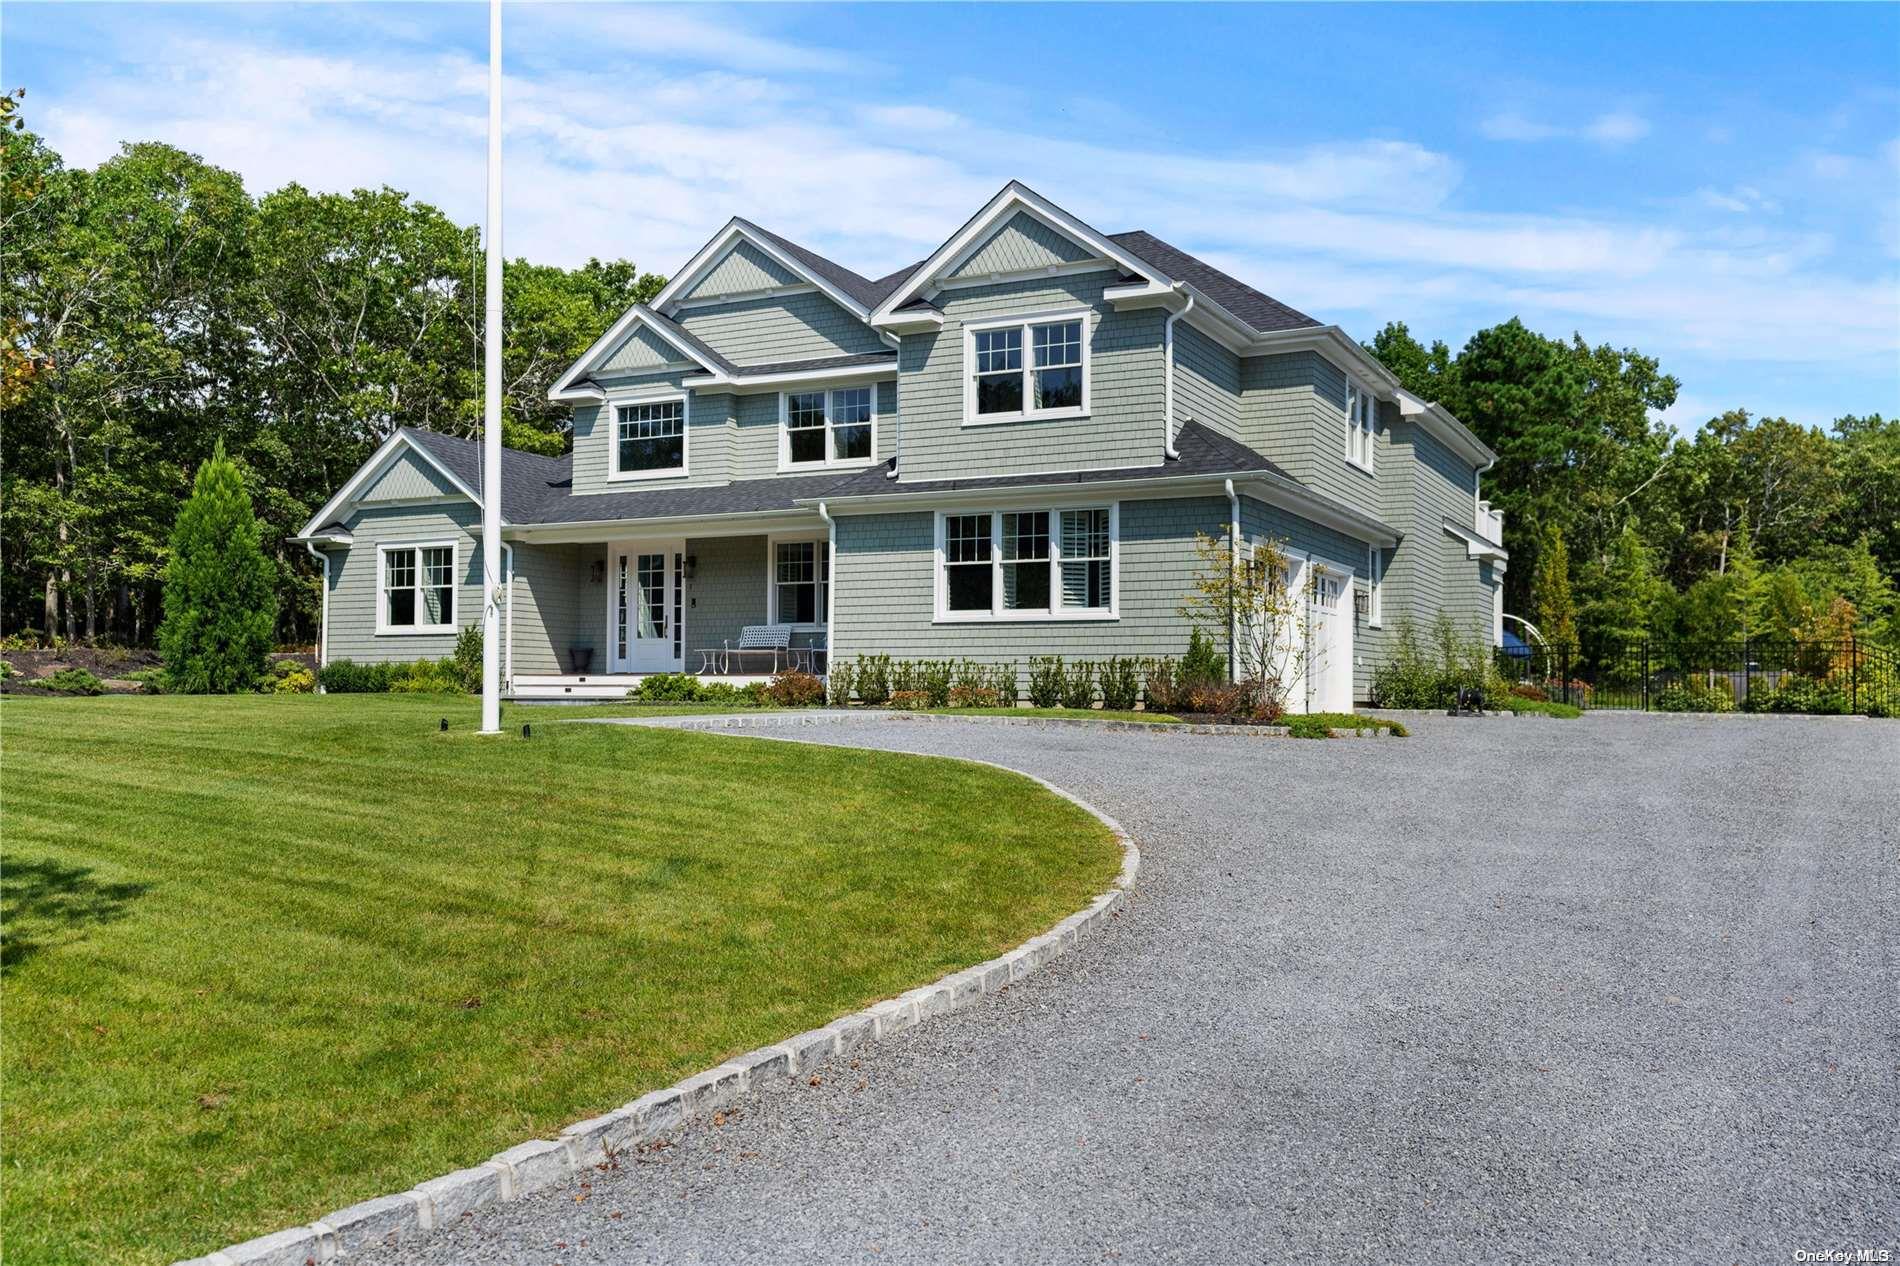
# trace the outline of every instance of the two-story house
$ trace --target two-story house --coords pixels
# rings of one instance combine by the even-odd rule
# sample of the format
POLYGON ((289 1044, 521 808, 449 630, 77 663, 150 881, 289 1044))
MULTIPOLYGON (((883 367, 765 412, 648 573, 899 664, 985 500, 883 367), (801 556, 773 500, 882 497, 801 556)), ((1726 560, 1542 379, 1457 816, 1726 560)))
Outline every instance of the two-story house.
MULTIPOLYGON (((1427 624, 1441 612, 1496 641, 1505 554, 1479 479, 1495 455, 1443 408, 1411 396, 1351 338, 1142 231, 1104 235, 1019 183, 1010 183, 923 262, 874 281, 739 218, 727 224, 649 304, 632 307, 550 389, 573 409, 572 454, 560 459, 503 453, 501 590, 506 687, 518 698, 618 695, 649 672, 686 671, 738 677, 763 670, 723 652, 750 626, 786 626, 812 666, 866 654, 1017 662, 1042 653, 1091 658, 1180 654, 1190 630, 1178 611, 1197 569, 1196 535, 1280 542, 1308 605, 1309 677, 1294 692, 1293 707, 1343 709, 1365 694, 1398 619, 1427 624)), ((298 536, 325 568, 322 658, 382 661, 446 655, 458 629, 481 616, 479 445, 406 428, 381 447, 298 536)))

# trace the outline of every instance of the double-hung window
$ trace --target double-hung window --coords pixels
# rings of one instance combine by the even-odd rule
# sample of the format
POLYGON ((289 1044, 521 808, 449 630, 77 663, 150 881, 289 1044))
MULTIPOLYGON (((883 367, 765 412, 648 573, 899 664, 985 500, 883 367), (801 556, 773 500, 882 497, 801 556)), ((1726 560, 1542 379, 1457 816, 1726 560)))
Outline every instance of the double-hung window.
POLYGON ((1357 383, 1348 379, 1346 400, 1347 440, 1346 457, 1348 461, 1369 471, 1373 468, 1374 441, 1377 405, 1376 398, 1357 383))
POLYGON ((817 466, 869 462, 874 457, 875 386, 869 385, 824 391, 792 392, 782 396, 783 439, 780 458, 783 466, 817 466))
POLYGON ((813 625, 827 623, 827 594, 829 583, 829 562, 827 541, 776 541, 773 546, 773 622, 813 625))
POLYGON ((378 632, 386 633, 438 633, 455 631, 455 548, 453 543, 385 546, 379 550, 381 603, 378 632))
POLYGON ((939 620, 1066 618, 1116 618, 1115 572, 1116 506, 1097 506, 1076 508, 1041 508, 943 514, 939 520, 940 545, 939 620))
POLYGON ((1048 318, 974 324, 966 327, 966 422, 979 423, 1082 415, 1087 409, 1086 314, 1077 313, 1048 318))
POLYGON ((625 403, 615 405, 614 474, 625 477, 684 474, 686 469, 685 402, 682 397, 648 403, 625 403))

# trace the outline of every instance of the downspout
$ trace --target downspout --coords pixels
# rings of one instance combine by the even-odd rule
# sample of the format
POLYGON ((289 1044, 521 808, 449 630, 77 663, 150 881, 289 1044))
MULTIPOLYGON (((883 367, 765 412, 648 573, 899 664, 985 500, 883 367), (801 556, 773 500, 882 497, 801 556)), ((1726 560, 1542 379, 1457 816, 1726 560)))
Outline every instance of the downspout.
POLYGON ((1229 588, 1229 683, 1238 682, 1237 665, 1237 595, 1240 560, 1240 517, 1239 498, 1232 479, 1225 479, 1225 490, 1230 506, 1230 565, 1229 588))
POLYGON ((826 655, 826 676, 828 679, 832 666, 832 656, 835 607, 835 598, 837 587, 836 524, 824 501, 820 500, 817 507, 820 517, 827 524, 826 595, 825 649, 826 655))
MULTIPOLYGON (((886 475, 887 479, 896 480, 898 476, 901 463, 902 429, 901 384, 901 339, 900 342, 900 367, 898 379, 893 381, 893 402, 896 410, 894 424, 895 432, 891 465, 886 475)), ((877 391, 877 383, 872 386, 873 393, 877 391)))
MULTIPOLYGON (((317 644, 317 658, 319 671, 326 665, 328 620, 327 616, 330 581, 330 564, 327 552, 318 550, 313 542, 303 541, 308 552, 322 564, 322 587, 320 597, 320 613, 317 644)), ((318 693, 324 693, 319 677, 318 693)))
POLYGON ((1164 452, 1166 459, 1179 461, 1180 455, 1175 445, 1175 385, 1176 371, 1174 351, 1174 327, 1177 320, 1191 312, 1195 305, 1195 297, 1186 291, 1182 283, 1175 283, 1173 289, 1184 296, 1186 302, 1180 310, 1169 314, 1164 323, 1164 356, 1166 363, 1165 389, 1164 452))

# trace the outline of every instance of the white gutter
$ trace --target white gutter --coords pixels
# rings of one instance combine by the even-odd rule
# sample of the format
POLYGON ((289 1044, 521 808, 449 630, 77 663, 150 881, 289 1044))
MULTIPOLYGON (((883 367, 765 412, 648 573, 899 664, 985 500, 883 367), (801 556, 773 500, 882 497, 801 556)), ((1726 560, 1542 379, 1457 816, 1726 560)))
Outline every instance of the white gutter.
POLYGON ((1237 669, 1237 606, 1234 600, 1238 586, 1240 559, 1240 513, 1239 498, 1233 481, 1230 477, 1225 482, 1225 490, 1230 506, 1230 568, 1229 677, 1230 683, 1238 680, 1237 669))
POLYGON ((328 593, 330 585, 330 565, 328 552, 318 550, 313 542, 304 540, 305 547, 312 557, 320 561, 322 568, 322 588, 320 596, 320 614, 317 649, 318 669, 323 668, 326 664, 328 614, 328 593))
MULTIPOLYGON (((1164 436, 1164 454, 1168 460, 1179 460, 1180 456, 1175 444, 1175 422, 1176 376, 1174 327, 1176 322, 1194 309, 1196 298, 1179 282, 1173 288, 1185 297, 1185 305, 1178 311, 1170 313, 1164 321, 1164 356, 1166 360, 1164 436)), ((1228 489, 1231 495, 1231 480, 1228 489)))
POLYGON ((821 500, 817 507, 818 513, 827 526, 826 592, 827 604, 825 613, 826 619, 825 643, 826 657, 826 676, 829 677, 832 666, 833 633, 837 584, 836 539, 836 522, 829 513, 825 502, 821 500))

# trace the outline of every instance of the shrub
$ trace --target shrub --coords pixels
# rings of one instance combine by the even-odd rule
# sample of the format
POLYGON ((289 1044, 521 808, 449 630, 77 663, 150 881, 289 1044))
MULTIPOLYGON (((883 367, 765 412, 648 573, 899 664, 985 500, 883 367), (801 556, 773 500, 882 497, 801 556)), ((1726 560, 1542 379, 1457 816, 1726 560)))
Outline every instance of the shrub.
POLYGON ((1191 632, 1189 646, 1178 667, 1177 680, 1188 685, 1223 682, 1228 678, 1226 657, 1217 651, 1214 640, 1197 626, 1191 632))
POLYGON ((1214 680, 1181 685, 1177 691, 1173 709, 1190 713, 1224 716, 1239 715, 1247 711, 1247 691, 1243 684, 1214 680))
POLYGON ((825 699, 825 687, 819 678, 805 671, 795 669, 779 673, 766 685, 762 695, 772 703, 784 707, 809 707, 821 705, 825 699))
MULTIPOLYGON (((258 687, 259 693, 310 693, 316 689, 317 680, 316 674, 292 658, 273 661, 269 671, 258 687)), ((151 689, 149 693, 162 693, 162 689, 151 689)), ((141 685, 147 684, 141 678, 141 685)))
POLYGON ((829 665, 826 680, 829 705, 836 707, 847 707, 852 700, 855 677, 854 666, 848 661, 840 660, 837 664, 829 665))
POLYGON ((0 652, 12 652, 37 650, 43 647, 43 636, 37 629, 27 629, 0 637, 0 652))
POLYGON ((104 683, 92 673, 82 668, 66 668, 53 673, 36 683, 46 689, 57 693, 81 696, 97 696, 105 693, 104 683))
POLYGON ((950 706, 958 708, 993 708, 999 706, 999 699, 996 691, 986 686, 959 685, 952 686, 949 697, 950 706))
POLYGON ((1140 693, 1140 680, 1137 662, 1133 658, 1116 656, 1109 659, 1102 665, 1100 679, 1102 702, 1104 709, 1116 711, 1130 711, 1134 708, 1140 693))
POLYGON ((1011 661, 993 667, 989 686, 995 691, 999 707, 1013 707, 1018 699, 1018 674, 1015 662, 1011 661))
POLYGON ((475 623, 463 628, 457 635, 450 662, 453 668, 454 674, 462 689, 471 694, 478 694, 482 691, 484 636, 481 624, 475 623))
POLYGON ((703 701, 703 686, 697 677, 684 673, 662 673, 647 676, 628 692, 629 699, 641 702, 691 703, 703 701))
POLYGON ((261 548, 258 524, 238 469, 225 455, 221 440, 212 457, 198 467, 191 495, 177 514, 170 537, 171 556, 165 572, 162 619, 157 637, 173 688, 186 693, 227 693, 251 689, 266 670, 273 639, 277 606, 272 565, 261 548))
POLYGON ((1673 683, 1661 690, 1650 702, 1654 710, 1664 712, 1701 712, 1705 713, 1732 712, 1736 706, 1733 695, 1727 685, 1711 685, 1696 677, 1689 677, 1673 683))
POLYGON ((1077 661, 1063 674, 1061 700, 1063 706, 1072 709, 1088 709, 1093 706, 1095 694, 1094 682, 1097 665, 1086 661, 1077 661))
POLYGON ((1030 659, 1030 673, 1029 698, 1031 705, 1040 708, 1058 707, 1063 696, 1066 679, 1063 661, 1060 656, 1037 656, 1030 659))
POLYGON ((907 710, 923 710, 928 707, 928 695, 920 689, 906 689, 904 690, 894 690, 890 696, 888 706, 894 709, 907 710))
POLYGON ((955 669, 954 661, 925 661, 918 666, 918 687, 925 695, 931 708, 948 707, 955 669))
POLYGON ((0 658, 0 681, 8 680, 16 675, 16 671, 10 662, 0 658))
POLYGON ((1515 698, 1537 702, 1543 702, 1548 701, 1548 695, 1544 690, 1532 684, 1519 682, 1512 684, 1509 689, 1510 695, 1515 698))
POLYGON ((393 693, 445 694, 462 693, 462 687, 452 661, 419 659, 410 663, 390 664, 387 689, 393 693))
POLYGON ((1165 712, 1172 711, 1179 706, 1179 690, 1178 667, 1176 661, 1170 658, 1148 659, 1143 666, 1143 695, 1147 710, 1165 712))
POLYGON ((857 663, 855 673, 855 688, 860 701, 869 706, 880 706, 888 701, 892 691, 892 661, 890 655, 880 655, 862 657, 857 663))
POLYGON ((331 662, 318 671, 318 680, 324 690, 330 693, 382 693, 390 689, 390 664, 361 664, 345 659, 331 662))
POLYGON ((1822 715, 1842 715, 1849 711, 1850 697, 1837 683, 1805 676, 1789 675, 1771 690, 1756 689, 1750 693, 1742 706, 1748 712, 1802 713, 1822 715))

